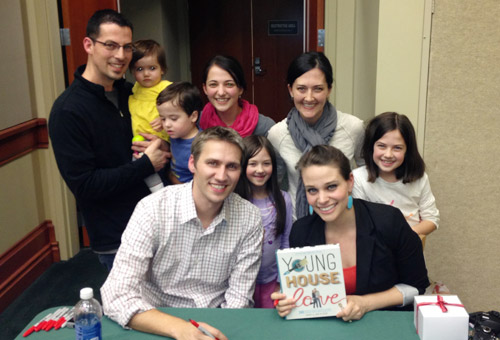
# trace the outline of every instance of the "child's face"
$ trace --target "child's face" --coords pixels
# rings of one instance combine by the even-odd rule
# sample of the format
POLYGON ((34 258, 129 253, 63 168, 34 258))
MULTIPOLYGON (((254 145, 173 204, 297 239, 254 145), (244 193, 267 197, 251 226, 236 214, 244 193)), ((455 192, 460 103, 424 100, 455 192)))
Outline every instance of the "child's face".
POLYGON ((161 81, 163 73, 157 59, 156 55, 149 55, 145 56, 137 61, 134 66, 132 72, 137 82, 142 86, 148 88, 157 85, 161 81))
POLYGON ((178 138, 187 139, 192 138, 197 135, 198 129, 196 123, 198 116, 198 112, 194 111, 189 117, 180 106, 173 105, 172 101, 169 101, 157 106, 164 130, 168 133, 171 138, 178 138))
POLYGON ((385 179, 395 180, 395 170, 403 163, 407 147, 404 139, 399 131, 400 130, 392 130, 383 135, 380 139, 375 142, 373 153, 373 159, 379 170, 379 176, 385 179))
POLYGON ((246 170, 246 175, 250 183, 255 187, 259 188, 264 186, 270 178, 272 174, 273 167, 271 158, 269 154, 265 148, 262 148, 256 155, 248 160, 248 164, 246 170))

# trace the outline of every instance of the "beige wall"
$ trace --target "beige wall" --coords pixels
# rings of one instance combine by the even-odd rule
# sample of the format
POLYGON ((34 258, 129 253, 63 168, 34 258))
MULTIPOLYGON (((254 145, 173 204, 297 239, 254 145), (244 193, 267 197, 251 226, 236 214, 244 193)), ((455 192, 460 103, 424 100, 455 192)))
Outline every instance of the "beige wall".
POLYGON ((435 0, 435 10, 432 27, 427 116, 425 139, 425 157, 432 186, 441 214, 441 228, 428 238, 425 253, 431 277, 443 281, 454 293, 458 294, 470 312, 481 310, 500 309, 500 267, 499 263, 500 235, 499 219, 500 189, 498 178, 500 167, 500 145, 498 136, 500 131, 500 68, 499 64, 500 48, 500 2, 496 0, 471 1, 467 0, 435 0))
MULTIPOLYGON (((51 219, 55 227, 56 237, 60 244, 62 258, 67 258, 78 251, 78 243, 74 200, 61 179, 55 163, 51 149, 42 149, 31 153, 0 167, 0 254, 6 250, 45 220, 51 219)), ((0 115, 2 121, 14 116, 18 124, 35 117, 47 119, 54 99, 64 90, 64 81, 60 42, 59 43, 57 0, 3 0, 2 9, 6 6, 17 13, 5 13, 0 10, 1 15, 11 15, 20 19, 14 21, 10 20, 8 29, 1 31, 2 40, 11 39, 11 35, 17 36, 25 47, 25 55, 20 55, 19 60, 24 60, 21 66, 14 63, 12 67, 27 70, 27 80, 18 79, 27 87, 23 91, 1 98, 2 108, 0 115), (23 103, 31 100, 32 104, 27 115, 23 103), (4 111, 5 106, 11 108, 8 112, 4 111)), ((7 60, 11 52, 7 47, 0 51, 1 60, 7 60)), ((9 76, 10 81, 15 79, 9 76)))
POLYGON ((379 13, 376 90, 375 114, 392 111, 407 115, 416 130, 419 149, 423 153, 423 145, 425 126, 418 123, 425 121, 428 66, 428 51, 430 38, 427 34, 430 27, 430 21, 426 20, 426 16, 430 16, 432 4, 432 0, 380 0, 379 13))
POLYGON ((22 29, 11 29, 14 27, 22 27, 23 21, 20 1, 0 1, 0 47, 2 45, 0 69, 0 103, 2 103, 0 110, 0 130, 22 123, 33 118, 29 88, 25 41, 22 29))
POLYGON ((31 155, 27 155, 14 162, 7 164, 0 168, 0 186, 1 190, 0 199, 0 253, 4 252, 44 220, 40 218, 40 211, 38 203, 40 197, 36 192, 35 188, 37 184, 35 181, 33 161, 31 155))
POLYGON ((334 71, 334 87, 329 99, 340 111, 353 114, 364 120, 370 120, 375 114, 377 63, 379 0, 331 0, 325 2, 325 53, 329 58, 334 71))

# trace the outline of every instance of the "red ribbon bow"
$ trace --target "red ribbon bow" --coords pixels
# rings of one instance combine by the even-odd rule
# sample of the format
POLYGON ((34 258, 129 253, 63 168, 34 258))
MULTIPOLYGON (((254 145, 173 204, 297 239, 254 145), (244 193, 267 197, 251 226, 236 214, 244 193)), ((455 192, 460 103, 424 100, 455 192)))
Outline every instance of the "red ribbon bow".
POLYGON ((437 296, 437 302, 422 302, 417 304, 416 313, 416 330, 418 335, 418 328, 419 330, 418 323, 418 311, 419 307, 429 305, 436 305, 440 307, 443 313, 449 312, 445 305, 451 306, 464 307, 464 305, 463 304, 459 304, 449 303, 445 302, 442 296, 438 295, 437 296))

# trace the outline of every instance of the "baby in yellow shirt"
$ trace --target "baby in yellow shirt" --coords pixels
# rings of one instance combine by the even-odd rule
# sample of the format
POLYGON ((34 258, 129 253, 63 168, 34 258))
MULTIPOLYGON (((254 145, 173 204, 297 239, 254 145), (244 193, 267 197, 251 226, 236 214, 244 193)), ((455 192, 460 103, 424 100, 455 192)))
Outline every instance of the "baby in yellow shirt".
POLYGON ((133 135, 137 136, 140 132, 153 134, 169 142, 169 136, 163 129, 161 121, 156 105, 156 100, 159 93, 173 82, 162 80, 163 75, 167 72, 167 64, 164 50, 155 40, 140 40, 134 43, 135 48, 129 68, 136 81, 132 90, 133 94, 129 98, 129 110, 131 114, 133 135))

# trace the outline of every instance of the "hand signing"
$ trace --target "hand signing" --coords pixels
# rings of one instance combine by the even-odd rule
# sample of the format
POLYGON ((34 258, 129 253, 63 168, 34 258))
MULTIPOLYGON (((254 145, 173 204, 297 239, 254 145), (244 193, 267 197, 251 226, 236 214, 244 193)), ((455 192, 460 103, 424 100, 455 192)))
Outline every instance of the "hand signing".
MULTIPOLYGON (((176 336, 176 339, 181 340, 214 340, 206 335, 201 331, 190 323, 188 321, 180 331, 178 336, 176 336)), ((228 340, 226 336, 222 332, 215 328, 203 322, 199 322, 199 325, 208 331, 212 335, 216 338, 220 340, 228 340)))

